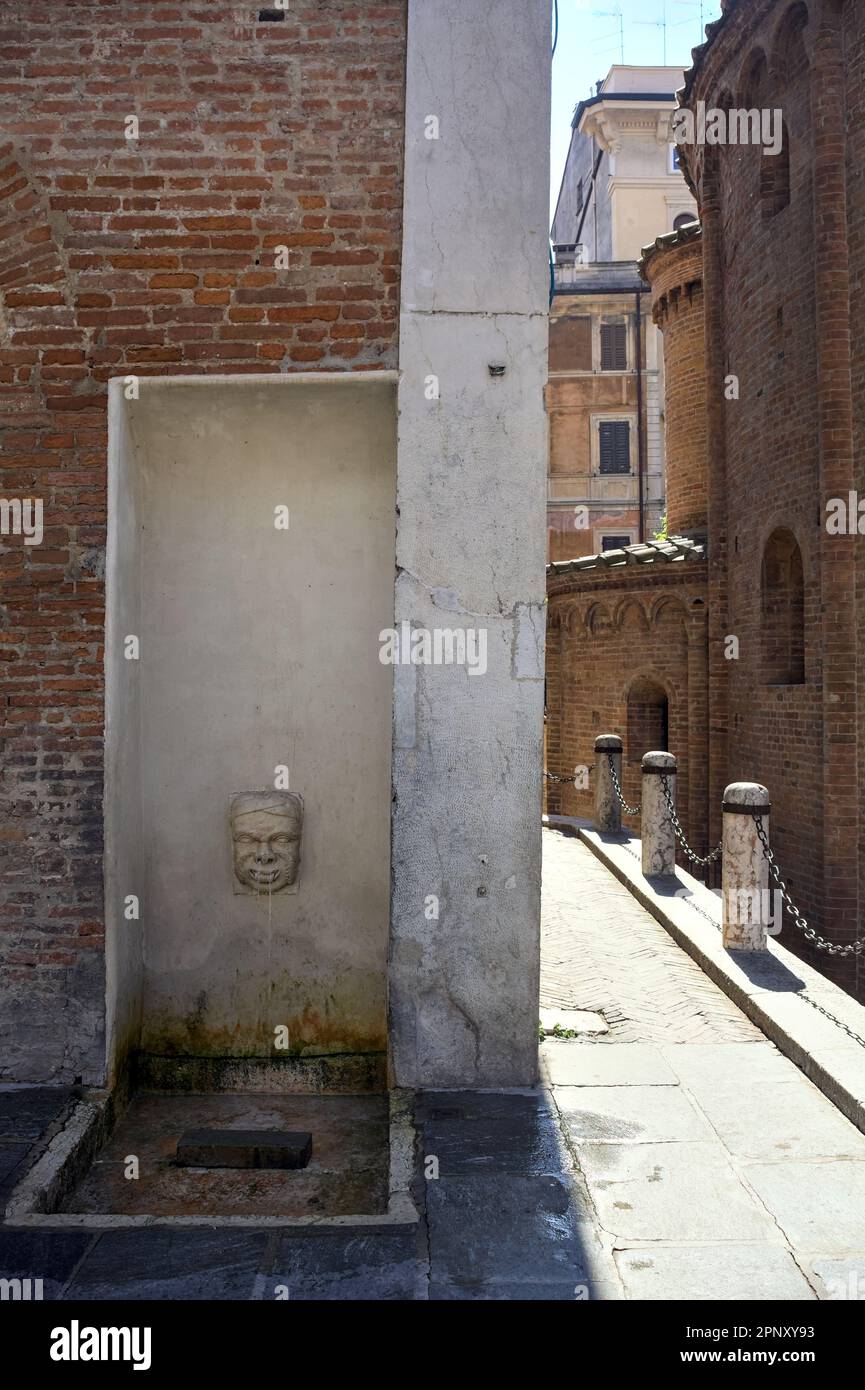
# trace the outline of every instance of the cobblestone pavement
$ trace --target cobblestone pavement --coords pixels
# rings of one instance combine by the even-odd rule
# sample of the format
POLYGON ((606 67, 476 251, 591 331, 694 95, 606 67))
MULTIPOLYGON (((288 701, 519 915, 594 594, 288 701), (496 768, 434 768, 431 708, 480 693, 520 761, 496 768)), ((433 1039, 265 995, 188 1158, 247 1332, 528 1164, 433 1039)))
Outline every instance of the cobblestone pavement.
POLYGON ((763 1040, 763 1036, 577 837, 560 831, 545 830, 543 867, 541 1005, 548 1008, 579 1009, 602 1014, 610 1030, 595 1040, 606 1043, 633 1042, 696 1043, 717 1041, 743 1042, 763 1040))

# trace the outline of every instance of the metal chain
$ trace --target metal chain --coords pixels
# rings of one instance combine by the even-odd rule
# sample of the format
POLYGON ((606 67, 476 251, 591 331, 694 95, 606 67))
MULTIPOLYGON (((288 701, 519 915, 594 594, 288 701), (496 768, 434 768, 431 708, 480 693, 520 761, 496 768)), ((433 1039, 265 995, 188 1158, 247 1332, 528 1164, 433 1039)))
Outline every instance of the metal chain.
POLYGON ((543 775, 545 779, 553 783, 566 784, 574 784, 574 778, 560 776, 545 770, 543 775))
POLYGON ((808 1004, 836 1025, 858 1044, 865 1047, 865 1039, 806 993, 800 992, 794 996, 808 1004))
POLYGON ((699 856, 689 845, 677 815, 669 785, 669 779, 666 773, 661 772, 660 776, 663 794, 667 808, 676 837, 679 841, 686 856, 692 863, 702 866, 706 866, 713 862, 721 856, 722 850, 722 843, 705 856, 699 856))
MULTIPOLYGON (((858 1034, 840 1019, 804 992, 800 992, 793 995, 812 1007, 840 1029, 859 1045, 865 1047, 865 1039, 858 1034)), ((704 909, 695 903, 692 898, 688 896, 685 900, 692 909, 712 925, 719 933, 722 929, 722 924, 714 918, 704 909)), ((628 843, 622 847, 634 858, 640 863, 640 857, 628 843)), ((758 821, 758 833, 761 828, 758 821)))
POLYGON ((607 753, 610 776, 618 799, 625 812, 630 815, 636 815, 641 813, 641 805, 631 806, 625 801, 620 783, 616 772, 612 753, 607 753))
POLYGON ((781 875, 775 860, 762 822, 764 813, 752 811, 758 837, 768 864, 770 874, 781 893, 793 919, 794 924, 819 951, 825 951, 831 956, 858 956, 865 948, 865 938, 860 938, 853 943, 842 945, 831 942, 819 935, 815 929, 810 926, 791 899, 787 886, 781 875))

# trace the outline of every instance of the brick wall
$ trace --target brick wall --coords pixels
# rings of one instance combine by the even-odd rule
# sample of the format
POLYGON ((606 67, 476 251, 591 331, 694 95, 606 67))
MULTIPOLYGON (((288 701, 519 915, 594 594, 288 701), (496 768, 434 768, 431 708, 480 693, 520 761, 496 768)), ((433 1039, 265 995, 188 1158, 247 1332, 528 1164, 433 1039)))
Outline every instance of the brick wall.
POLYGON ((653 319, 663 332, 666 382, 665 403, 665 451, 667 506, 667 528, 670 535, 694 533, 705 534, 707 515, 705 346, 701 239, 692 232, 680 232, 674 237, 660 238, 644 260, 644 272, 652 286, 653 319))
MULTIPOLYGON (((632 737, 629 741, 629 693, 637 694, 643 682, 662 687, 668 699, 668 748, 679 758, 677 802, 684 830, 699 853, 705 840, 705 745, 705 565, 699 561, 682 561, 671 567, 663 563, 608 569, 602 567, 549 577, 549 620, 547 655, 547 770, 573 779, 575 767, 594 767, 594 739, 602 733, 617 733, 624 739, 623 791, 630 804, 640 803, 640 758, 650 748, 641 744, 639 730, 648 726, 631 717, 632 737)), ((547 791, 548 812, 593 819, 594 774, 586 791, 550 782, 547 791)), ((639 833, 639 817, 623 816, 623 823, 639 833)))
MULTIPOLYGON (((782 107, 790 167, 790 202, 767 207, 762 151, 752 146, 697 150, 688 156, 703 215, 707 331, 710 492, 709 541, 711 562, 724 568, 709 580, 712 609, 712 727, 730 730, 722 775, 765 782, 772 797, 772 839, 795 900, 821 931, 840 943, 862 934, 864 713, 855 686, 863 671, 862 606, 865 567, 862 537, 826 535, 825 502, 857 486, 865 496, 863 341, 864 210, 861 171, 865 145, 865 9, 851 0, 813 0, 793 5, 776 0, 738 0, 715 33, 691 84, 689 104, 782 107), (796 537, 804 573, 804 682, 772 685, 767 678, 761 587, 764 553, 779 529, 796 537), (739 638, 739 660, 722 661, 723 631, 739 638), (739 377, 740 400, 723 400, 724 373, 739 377)), ((819 955, 813 963, 851 989, 857 988, 855 967, 819 955)), ((788 925, 782 940, 794 950, 804 949, 801 937, 788 925)))
POLYGON ((0 496, 44 499, 44 542, 30 548, 10 535, 0 555, 3 765, 0 781, 0 946, 7 997, 0 1011, 14 1041, 3 1043, 0 1076, 18 1079, 101 1078, 104 990, 101 862, 103 554, 105 530, 106 381, 116 375, 371 369, 396 366, 404 87, 405 0, 293 0, 283 23, 259 23, 256 4, 75 3, 43 8, 11 0, 0 17, 0 496), (138 139, 124 139, 128 116, 138 120, 138 139), (280 246, 288 249, 288 268, 276 265, 280 246))

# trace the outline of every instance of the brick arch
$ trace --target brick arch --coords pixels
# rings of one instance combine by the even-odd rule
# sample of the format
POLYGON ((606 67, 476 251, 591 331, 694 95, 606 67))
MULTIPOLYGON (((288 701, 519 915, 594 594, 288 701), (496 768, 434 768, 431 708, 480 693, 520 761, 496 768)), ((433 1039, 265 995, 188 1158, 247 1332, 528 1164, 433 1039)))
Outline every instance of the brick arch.
POLYGON ((758 543, 752 559, 752 582, 758 592, 759 587, 763 555, 773 534, 780 531, 789 531, 798 546, 802 559, 805 586, 815 580, 815 562, 812 552, 813 536, 806 521, 799 517, 791 517, 781 510, 773 510, 765 519, 758 533, 758 543))
POLYGON ((667 683, 657 673, 644 671, 630 680, 625 695, 626 721, 625 756, 628 763, 635 764, 640 762, 644 753, 659 750, 668 751, 669 745, 671 694, 667 683))
POLYGON ((796 685, 805 683, 806 664, 805 653, 805 587, 802 551, 793 532, 780 526, 769 537, 762 552, 760 585, 761 605, 761 657, 763 682, 772 685, 796 685))
POLYGON ((559 606, 561 626, 563 633, 571 635, 578 631, 582 628, 584 619, 582 605, 570 599, 559 606))
POLYGON ((670 595, 661 595, 652 601, 649 615, 651 627, 657 627, 667 615, 676 614, 685 625, 688 615, 688 610, 681 600, 670 595))
POLYGON ((781 89, 799 79, 810 69, 811 61, 806 42, 806 31, 811 23, 807 0, 793 0, 778 20, 771 40, 769 66, 770 74, 776 89, 781 89))
POLYGON ((768 54, 762 45, 756 45, 749 50, 740 68, 736 83, 735 104, 738 108, 757 106, 768 101, 770 85, 770 66, 768 54))
POLYGON ((592 635, 599 631, 610 630, 613 626, 612 616, 606 604, 599 602, 593 602, 586 611, 584 622, 586 630, 592 635))
MULTIPOLYGON (((705 145, 701 147, 701 161, 699 175, 698 199, 701 211, 707 202, 716 201, 720 195, 721 154, 725 147, 717 145, 705 145)), ((724 88, 718 98, 712 104, 719 109, 730 111, 735 104, 733 95, 729 88, 724 88)))
POLYGON ((616 629, 624 627, 632 613, 636 617, 638 625, 644 633, 649 631, 649 618, 644 606, 638 599, 632 596, 628 596, 623 598, 615 608, 613 616, 613 622, 616 629))

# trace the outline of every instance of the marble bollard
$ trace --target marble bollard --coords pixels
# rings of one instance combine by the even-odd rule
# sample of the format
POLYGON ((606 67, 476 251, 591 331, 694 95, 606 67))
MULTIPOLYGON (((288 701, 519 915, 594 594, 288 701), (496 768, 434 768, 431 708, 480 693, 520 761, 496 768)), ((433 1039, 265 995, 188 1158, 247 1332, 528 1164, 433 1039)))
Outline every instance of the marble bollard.
POLYGON ((676 869, 675 857, 676 841, 673 825, 663 793, 661 773, 666 774, 673 804, 675 806, 677 758, 665 751, 649 751, 642 758, 641 832, 642 848, 642 871, 644 875, 654 877, 674 877, 676 869))
POLYGON ((610 773, 610 754, 612 758, 620 787, 622 783, 622 740, 618 735, 606 734, 595 738, 595 795, 594 812, 595 826, 598 831, 608 833, 621 833, 621 806, 610 773))
POLYGON ((722 897, 723 945, 725 949, 756 951, 766 950, 768 918, 767 914, 769 873, 767 860, 758 836, 753 811, 762 811, 762 825, 768 841, 770 801, 768 790, 759 783, 737 782, 725 787, 722 809, 722 897))

